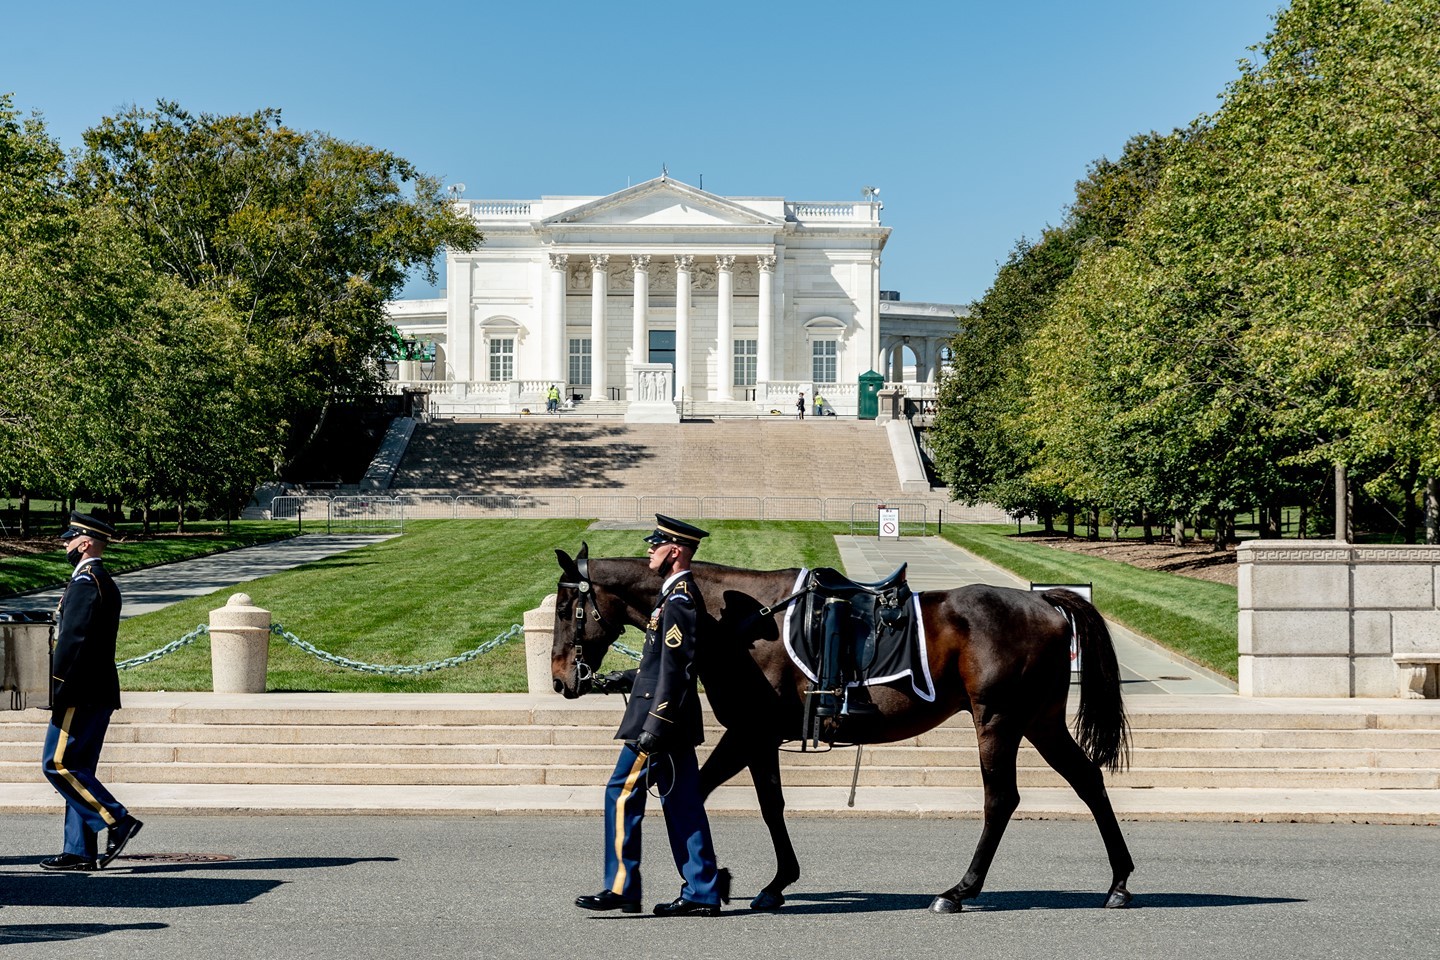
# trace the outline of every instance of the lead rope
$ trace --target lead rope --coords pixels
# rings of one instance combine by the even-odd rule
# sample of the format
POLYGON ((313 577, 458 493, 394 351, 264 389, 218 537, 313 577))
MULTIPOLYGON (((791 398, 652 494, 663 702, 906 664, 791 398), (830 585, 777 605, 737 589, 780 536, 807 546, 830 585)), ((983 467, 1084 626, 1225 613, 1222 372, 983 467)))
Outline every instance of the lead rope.
POLYGON ((674 761, 668 754, 661 755, 670 762, 671 780, 669 788, 662 793, 656 792, 658 785, 652 791, 651 786, 659 782, 651 780, 650 769, 656 758, 654 754, 646 754, 645 775, 647 783, 647 791, 658 800, 663 802, 674 789, 676 779, 674 761))

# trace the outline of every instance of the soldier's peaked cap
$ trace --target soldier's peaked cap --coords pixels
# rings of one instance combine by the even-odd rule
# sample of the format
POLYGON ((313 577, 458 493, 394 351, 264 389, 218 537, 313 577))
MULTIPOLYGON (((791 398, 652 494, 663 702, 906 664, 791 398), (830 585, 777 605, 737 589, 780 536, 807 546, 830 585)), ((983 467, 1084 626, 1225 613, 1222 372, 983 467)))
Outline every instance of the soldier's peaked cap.
POLYGON ((113 526, 92 516, 72 511, 70 515, 70 525, 61 535, 61 539, 67 541, 82 536, 91 536, 107 542, 117 536, 117 531, 113 526))
POLYGON ((698 547, 701 539, 708 536, 708 532, 692 525, 660 514, 656 514, 656 528, 652 533, 644 538, 645 542, 655 545, 673 543, 693 548, 698 547))

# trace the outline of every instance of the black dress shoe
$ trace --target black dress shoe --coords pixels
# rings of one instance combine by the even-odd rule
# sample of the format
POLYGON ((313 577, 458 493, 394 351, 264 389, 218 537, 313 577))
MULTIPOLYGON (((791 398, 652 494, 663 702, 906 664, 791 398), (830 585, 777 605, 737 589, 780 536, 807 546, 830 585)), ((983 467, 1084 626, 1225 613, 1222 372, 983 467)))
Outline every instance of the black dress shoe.
POLYGON ((102 869, 119 856, 126 845, 134 836, 138 834, 143 826, 143 822, 130 815, 108 830, 108 841, 106 851, 98 860, 97 869, 102 869))
POLYGON ((619 910, 625 913, 638 913, 641 909, 641 905, 638 900, 628 899, 607 890, 593 895, 583 895, 576 898, 575 905, 583 909, 599 911, 619 910))
POLYGON ((674 916, 691 915, 712 917, 720 914, 720 906, 716 904, 706 904, 688 900, 680 897, 669 903, 662 903, 655 906, 653 911, 656 916, 674 916))
POLYGON ((44 869, 58 871, 92 871, 98 869, 96 861, 77 854, 65 853, 60 855, 42 860, 39 865, 44 869))

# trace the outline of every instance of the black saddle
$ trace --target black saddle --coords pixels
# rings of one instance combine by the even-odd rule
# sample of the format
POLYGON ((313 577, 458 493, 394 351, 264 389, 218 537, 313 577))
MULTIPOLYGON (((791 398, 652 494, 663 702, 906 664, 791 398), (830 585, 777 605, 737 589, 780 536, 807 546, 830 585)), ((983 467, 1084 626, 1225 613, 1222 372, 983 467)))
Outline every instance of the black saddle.
POLYGON ((902 565, 889 576, 875 583, 858 583, 831 568, 814 568, 807 579, 797 646, 806 650, 816 678, 807 694, 805 739, 817 739, 819 726, 813 719, 872 713, 876 710, 865 689, 867 679, 889 675, 897 655, 903 658, 913 639, 912 593, 906 579, 906 565, 902 565))
POLYGON ((894 572, 879 581, 872 583, 864 583, 852 580, 833 568, 817 568, 812 570, 809 582, 812 588, 831 595, 846 596, 855 593, 866 593, 878 595, 894 592, 907 583, 907 572, 908 564, 901 564, 894 572))

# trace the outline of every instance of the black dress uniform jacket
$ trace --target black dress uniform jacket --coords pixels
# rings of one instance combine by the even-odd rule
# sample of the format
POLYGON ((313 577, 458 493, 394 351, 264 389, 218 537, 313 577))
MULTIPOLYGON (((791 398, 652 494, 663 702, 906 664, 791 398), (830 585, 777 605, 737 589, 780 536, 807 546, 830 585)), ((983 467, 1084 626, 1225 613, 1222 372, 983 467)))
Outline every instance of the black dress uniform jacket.
POLYGON ((120 708, 120 688, 115 660, 116 644, 121 606, 120 592, 99 559, 82 564, 75 572, 62 595, 52 661, 52 704, 55 709, 78 707, 120 708))
POLYGON ((639 667, 633 671, 634 683, 624 718, 615 739, 634 740, 646 731, 660 737, 662 746, 697 745, 703 742, 703 728, 696 676, 697 630, 705 615, 703 601, 689 570, 678 575, 663 591, 647 625, 646 636, 639 667))

